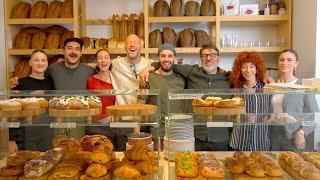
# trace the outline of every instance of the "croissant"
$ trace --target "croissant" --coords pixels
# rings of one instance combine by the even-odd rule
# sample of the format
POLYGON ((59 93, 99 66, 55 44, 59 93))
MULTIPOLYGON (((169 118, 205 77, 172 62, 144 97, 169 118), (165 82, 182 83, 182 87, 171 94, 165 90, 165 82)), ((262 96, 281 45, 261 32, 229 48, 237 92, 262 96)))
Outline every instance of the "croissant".
POLYGON ((143 160, 147 160, 155 157, 154 153, 149 151, 147 145, 144 144, 140 142, 133 144, 132 148, 124 152, 125 156, 129 159, 135 161, 143 160))
POLYGON ((115 176, 128 178, 132 178, 139 177, 141 175, 139 171, 133 166, 128 164, 129 165, 124 165, 117 168, 115 170, 113 173, 115 176))
POLYGON ((146 161, 138 161, 135 166, 141 173, 148 174, 153 174, 158 172, 157 161, 155 160, 148 160, 146 161))

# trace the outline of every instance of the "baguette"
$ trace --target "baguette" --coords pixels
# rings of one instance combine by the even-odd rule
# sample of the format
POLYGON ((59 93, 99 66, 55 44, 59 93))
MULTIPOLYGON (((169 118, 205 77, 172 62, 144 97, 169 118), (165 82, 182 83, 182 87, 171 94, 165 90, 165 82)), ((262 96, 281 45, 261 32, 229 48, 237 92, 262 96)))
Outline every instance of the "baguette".
POLYGON ((125 41, 128 34, 128 24, 129 18, 127 14, 123 14, 121 19, 120 30, 120 40, 125 41))
POLYGON ((113 15, 112 18, 112 22, 113 38, 116 38, 114 39, 119 40, 120 38, 119 25, 120 27, 119 22, 119 16, 117 15, 113 15))
POLYGON ((138 26, 137 35, 141 38, 139 39, 144 39, 145 37, 144 32, 145 34, 144 29, 144 15, 142 12, 139 16, 138 21, 138 26))
POLYGON ((130 14, 129 21, 128 30, 128 34, 137 34, 137 24, 138 16, 135 14, 130 14))

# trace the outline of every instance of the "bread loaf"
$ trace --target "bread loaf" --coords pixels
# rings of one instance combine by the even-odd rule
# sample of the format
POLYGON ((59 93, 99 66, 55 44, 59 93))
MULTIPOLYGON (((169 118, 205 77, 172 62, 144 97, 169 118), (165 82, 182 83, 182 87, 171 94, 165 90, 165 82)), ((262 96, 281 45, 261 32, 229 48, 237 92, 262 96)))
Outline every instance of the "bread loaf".
POLYGON ((164 0, 159 0, 155 2, 154 7, 154 16, 157 17, 165 16, 169 16, 170 12, 168 11, 170 11, 169 4, 164 0))
POLYGON ((65 31, 62 35, 60 39, 60 43, 59 47, 62 49, 64 45, 64 41, 69 38, 73 38, 74 36, 74 32, 72 31, 65 31))
POLYGON ((14 45, 14 48, 19 49, 30 49, 31 43, 32 35, 24 32, 20 32, 16 37, 14 45))
POLYGON ((41 29, 37 27, 33 26, 32 26, 25 28, 20 31, 23 32, 30 34, 34 34, 42 31, 41 30, 41 29))
POLYGON ((196 45, 197 47, 201 47, 205 45, 209 45, 211 44, 209 35, 204 31, 202 30, 197 30, 195 31, 196 45))
POLYGON ((202 0, 200 10, 200 15, 203 16, 214 16, 215 12, 215 4, 213 0, 202 0))
POLYGON ((31 4, 30 4, 26 2, 21 2, 17 4, 13 9, 11 14, 11 18, 28 18, 30 14, 31 8, 31 4))
POLYGON ((200 12, 199 8, 199 4, 197 2, 193 1, 188 1, 185 5, 185 15, 188 16, 199 16, 200 12))
POLYGON ((188 29, 184 29, 184 30, 180 32, 179 37, 179 46, 182 47, 195 47, 196 43, 195 37, 194 34, 194 30, 189 28, 188 29))
POLYGON ((48 35, 45 42, 45 49, 57 49, 59 48, 59 44, 61 35, 58 33, 52 33, 48 35))
POLYGON ((162 35, 163 41, 163 43, 168 43, 176 47, 177 45, 177 36, 175 32, 172 28, 166 27, 165 28, 164 26, 162 35))
POLYGON ((86 49, 90 49, 94 48, 94 46, 93 39, 89 37, 84 37, 82 38, 81 38, 84 43, 83 42, 83 47, 86 49))
POLYGON ((161 31, 158 29, 155 30, 151 32, 150 31, 149 38, 149 47, 152 48, 158 48, 162 43, 162 38, 161 31))
POLYGON ((61 26, 57 25, 54 25, 49 27, 45 29, 44 28, 44 32, 46 32, 48 34, 54 33, 63 34, 66 30, 67 32, 67 29, 61 26))
POLYGON ((118 42, 115 38, 111 38, 110 40, 109 38, 108 44, 108 48, 112 49, 116 49, 117 48, 117 44, 118 42))
POLYGON ((108 39, 103 38, 99 38, 101 39, 96 40, 95 44, 95 48, 99 49, 104 48, 108 48, 108 39))
POLYGON ((129 18, 127 14, 123 14, 121 19, 120 30, 120 40, 124 41, 124 39, 125 41, 128 34, 128 26, 129 18))
POLYGON ((183 0, 171 0, 170 5, 170 15, 173 16, 184 16, 185 13, 183 0))
POLYGON ((13 77, 14 75, 14 77, 23 78, 27 76, 31 73, 31 68, 29 64, 29 60, 22 60, 18 62, 17 62, 14 67, 13 77))
POLYGON ((32 6, 30 14, 30 18, 45 18, 47 11, 48 7, 48 3, 45 1, 38 1, 32 6))
POLYGON ((142 39, 144 39, 144 15, 145 14, 141 13, 138 19, 138 28, 137 35, 142 39))
POLYGON ((31 47, 33 49, 43 49, 44 47, 45 42, 46 38, 46 33, 45 33, 41 31, 38 32, 33 34, 32 38, 31 47))
POLYGON ((60 54, 58 55, 54 55, 54 56, 50 58, 49 63, 50 64, 54 64, 58 62, 60 62, 61 59, 64 60, 64 55, 60 54))
POLYGON ((119 16, 114 14, 112 17, 112 22, 113 38, 115 38, 117 40, 121 39, 120 38, 120 33, 119 29, 120 25, 118 24, 120 24, 120 20, 119 16))
POLYGON ((131 34, 135 34, 137 33, 138 23, 138 16, 135 14, 130 14, 128 28, 128 35, 131 34))
POLYGON ((60 12, 60 18, 72 18, 73 16, 73 0, 65 0, 62 4, 62 6, 60 12))
POLYGON ((60 13, 62 6, 62 2, 58 1, 59 0, 55 0, 53 1, 49 4, 49 6, 46 14, 46 18, 59 18, 60 13))

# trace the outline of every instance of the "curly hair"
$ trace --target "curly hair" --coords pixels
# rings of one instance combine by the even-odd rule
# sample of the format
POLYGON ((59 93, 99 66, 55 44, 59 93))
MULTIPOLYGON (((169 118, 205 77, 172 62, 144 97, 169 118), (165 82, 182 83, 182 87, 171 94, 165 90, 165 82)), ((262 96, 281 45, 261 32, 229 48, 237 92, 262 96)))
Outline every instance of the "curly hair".
POLYGON ((238 88, 242 86, 240 85, 243 85, 245 81, 245 79, 242 74, 242 65, 246 63, 251 63, 255 65, 256 69, 256 81, 259 82, 263 80, 266 72, 265 67, 264 60, 260 54, 256 52, 240 52, 237 56, 234 62, 232 70, 230 74, 229 78, 233 86, 234 87, 238 88))

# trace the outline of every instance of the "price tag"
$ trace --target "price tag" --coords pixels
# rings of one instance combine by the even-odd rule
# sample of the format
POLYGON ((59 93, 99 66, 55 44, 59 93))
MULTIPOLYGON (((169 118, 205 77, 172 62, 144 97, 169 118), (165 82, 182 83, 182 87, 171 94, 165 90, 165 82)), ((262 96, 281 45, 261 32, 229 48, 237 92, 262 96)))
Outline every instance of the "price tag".
POLYGON ((18 122, 1 122, 0 125, 1 128, 19 128, 20 127, 20 123, 18 122))
POLYGON ((207 127, 233 127, 233 122, 207 122, 207 127))
POLYGON ((139 127, 138 123, 134 122, 110 122, 110 127, 113 128, 135 128, 139 127))
POLYGON ((302 126, 308 126, 311 127, 309 126, 316 127, 317 125, 318 124, 314 121, 302 121, 302 126))
POLYGON ((203 94, 169 94, 169 100, 182 99, 196 99, 201 98, 205 95, 203 94))
POLYGON ((67 123, 50 123, 50 128, 76 128, 76 123, 74 122, 71 122, 67 123))

